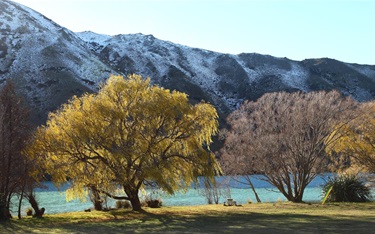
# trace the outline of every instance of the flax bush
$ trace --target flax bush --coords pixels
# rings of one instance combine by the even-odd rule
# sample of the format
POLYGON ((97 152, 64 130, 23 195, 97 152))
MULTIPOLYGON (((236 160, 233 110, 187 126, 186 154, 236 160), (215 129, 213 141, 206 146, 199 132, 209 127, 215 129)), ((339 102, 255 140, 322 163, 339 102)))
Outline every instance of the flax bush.
POLYGON ((330 178, 323 186, 323 195, 326 195, 332 187, 332 189, 329 194, 327 200, 329 202, 366 202, 372 199, 370 188, 366 186, 364 181, 355 175, 339 175, 336 177, 330 178))

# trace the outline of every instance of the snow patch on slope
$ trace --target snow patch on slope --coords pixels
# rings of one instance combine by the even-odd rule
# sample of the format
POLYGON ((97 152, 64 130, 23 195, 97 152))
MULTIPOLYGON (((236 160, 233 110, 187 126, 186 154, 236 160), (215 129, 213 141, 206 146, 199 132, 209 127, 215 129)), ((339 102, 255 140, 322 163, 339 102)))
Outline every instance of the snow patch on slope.
POLYGON ((82 32, 76 33, 81 39, 87 42, 94 42, 99 44, 105 46, 109 43, 108 40, 112 39, 112 36, 107 35, 103 34, 99 34, 89 31, 86 31, 82 32))
POLYGON ((307 92, 308 90, 307 84, 306 82, 308 78, 309 74, 308 71, 298 64, 294 62, 290 62, 291 67, 291 71, 280 71, 283 83, 289 86, 297 89, 301 89, 302 91, 307 92))
POLYGON ((249 82, 253 82, 261 78, 262 74, 258 69, 257 71, 249 68, 241 58, 237 55, 233 55, 232 57, 237 61, 237 63, 241 65, 241 66, 245 71, 248 74, 249 82))
POLYGON ((210 91, 216 94, 218 94, 217 84, 219 80, 212 68, 214 64, 215 59, 217 58, 218 54, 210 51, 201 50, 196 50, 191 48, 185 47, 184 52, 187 61, 191 68, 196 73, 191 78, 195 83, 202 87, 207 91, 210 91))
POLYGON ((13 32, 19 32, 23 30, 27 30, 35 33, 39 33, 43 31, 50 31, 55 30, 57 25, 52 21, 41 14, 21 4, 4 0, 3 0, 3 4, 6 4, 6 11, 11 12, 12 16, 9 20, 7 14, 3 14, 0 16, 0 20, 4 22, 1 29, 8 29, 13 32), (38 22, 38 24, 30 24, 30 22, 38 22))
MULTIPOLYGON (((53 75, 59 77, 55 82, 66 85, 68 77, 91 89, 97 87, 94 85, 105 79, 114 72, 90 51, 85 44, 78 36, 67 29, 60 26, 42 15, 23 5, 5 0, 1 4, 3 10, 0 15, 0 28, 2 35, 6 35, 4 40, 5 46, 1 53, 0 62, 0 72, 4 72, 5 68, 8 76, 25 80, 23 85, 33 87, 46 87, 45 83, 50 83, 53 75)), ((38 89, 34 90, 30 89, 28 94, 30 99, 48 93, 49 88, 44 88, 44 94, 39 93, 38 89)))
MULTIPOLYGON (((307 83, 306 82, 309 75, 308 71, 301 66, 297 63, 293 61, 289 61, 290 69, 283 69, 276 65, 267 64, 267 66, 258 66, 253 69, 249 68, 242 59, 238 56, 233 55, 232 57, 238 62, 248 75, 250 83, 257 81, 265 76, 276 75, 281 78, 282 82, 286 85, 295 88, 300 89, 304 91, 308 91, 307 83)), ((277 59, 279 58, 274 58, 277 59)))
POLYGON ((48 31, 56 30, 56 26, 58 26, 58 25, 54 23, 54 22, 47 18, 43 15, 23 5, 19 4, 19 7, 23 9, 23 10, 27 12, 27 15, 34 19, 34 21, 38 22, 38 24, 48 31))

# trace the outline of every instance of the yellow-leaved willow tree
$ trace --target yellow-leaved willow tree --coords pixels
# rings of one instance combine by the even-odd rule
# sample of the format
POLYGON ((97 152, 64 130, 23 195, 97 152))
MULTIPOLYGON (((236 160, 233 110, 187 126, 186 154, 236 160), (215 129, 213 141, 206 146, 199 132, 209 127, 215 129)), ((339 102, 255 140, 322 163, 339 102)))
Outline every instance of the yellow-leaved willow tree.
POLYGON ((337 130, 342 135, 332 147, 328 148, 327 152, 331 154, 334 152, 350 158, 352 159, 352 165, 353 165, 360 169, 363 169, 370 173, 375 173, 375 101, 371 101, 373 102, 362 103, 357 111, 358 113, 357 117, 343 126, 337 130))
POLYGON ((39 128, 36 133, 34 143, 28 150, 29 156, 38 161, 52 177, 57 184, 66 183, 69 179, 71 186, 66 196, 81 197, 86 195, 88 188, 116 199, 125 199, 130 201, 134 210, 141 210, 141 205, 138 192, 147 184, 154 184, 172 195, 176 190, 186 188, 200 176, 208 176, 212 178, 216 172, 220 169, 209 147, 212 141, 212 136, 217 133, 218 117, 216 110, 212 105, 203 102, 195 105, 189 104, 187 95, 183 93, 169 90, 150 84, 150 80, 137 75, 129 75, 126 80, 123 76, 111 76, 101 88, 97 94, 86 94, 81 97, 74 97, 57 111, 50 114, 46 125, 39 128), (121 196, 115 193, 119 186, 125 195, 121 196))

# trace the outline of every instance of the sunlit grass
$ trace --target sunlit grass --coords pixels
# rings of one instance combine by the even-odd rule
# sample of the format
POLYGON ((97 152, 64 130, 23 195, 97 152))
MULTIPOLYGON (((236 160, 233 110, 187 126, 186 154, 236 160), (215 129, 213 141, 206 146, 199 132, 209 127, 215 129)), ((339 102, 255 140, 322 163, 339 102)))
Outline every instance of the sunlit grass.
POLYGON ((234 207, 229 207, 221 205, 188 206, 180 207, 145 208, 143 212, 134 212, 130 210, 115 210, 104 212, 80 212, 46 215, 41 219, 27 217, 21 220, 14 219, 9 222, 0 224, 0 233, 128 233, 208 233, 212 232, 223 233, 268 233, 272 232, 279 233, 303 232, 308 233, 326 233, 330 232, 341 233, 349 233, 354 231, 358 233, 367 233, 375 228, 375 203, 329 203, 325 205, 317 204, 297 204, 285 202, 252 204, 234 207))

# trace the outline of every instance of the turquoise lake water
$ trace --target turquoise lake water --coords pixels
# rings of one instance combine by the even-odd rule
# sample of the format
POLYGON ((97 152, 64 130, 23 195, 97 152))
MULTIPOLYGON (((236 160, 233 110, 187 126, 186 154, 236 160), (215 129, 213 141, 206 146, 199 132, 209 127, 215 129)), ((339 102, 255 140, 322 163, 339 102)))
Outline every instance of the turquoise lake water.
MULTIPOLYGON (((45 182, 44 185, 49 189, 37 189, 36 196, 40 206, 46 208, 46 214, 63 213, 67 212, 80 211, 94 207, 88 198, 86 202, 82 202, 77 199, 66 203, 65 194, 66 186, 59 191, 57 189, 52 182, 45 182)), ((220 190, 222 194, 219 199, 219 203, 222 204, 229 196, 235 200, 239 204, 244 204, 250 202, 257 202, 251 189, 247 186, 239 183, 227 177, 221 177, 217 180, 222 184, 226 182, 222 190, 220 190)), ((152 198, 161 198, 163 202, 163 206, 190 206, 207 204, 207 201, 201 189, 190 188, 186 193, 178 192, 174 195, 169 195, 159 192, 152 198)), ((251 179, 262 202, 267 202, 286 201, 283 195, 274 188, 264 181, 257 179, 251 179)), ((305 190, 303 200, 307 202, 319 202, 322 198, 322 191, 321 186, 327 178, 327 175, 323 177, 318 177, 313 181, 309 185, 305 190)), ((115 207, 115 201, 109 198, 106 205, 109 207, 115 207)), ((26 202, 23 206, 22 211, 24 212, 26 208, 31 207, 26 202)), ((150 195, 154 190, 147 190, 150 195)), ((17 208, 13 208, 13 212, 14 214, 17 208)))

